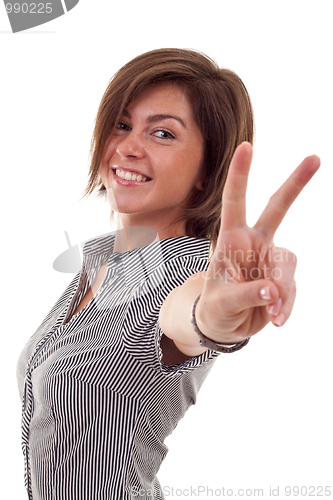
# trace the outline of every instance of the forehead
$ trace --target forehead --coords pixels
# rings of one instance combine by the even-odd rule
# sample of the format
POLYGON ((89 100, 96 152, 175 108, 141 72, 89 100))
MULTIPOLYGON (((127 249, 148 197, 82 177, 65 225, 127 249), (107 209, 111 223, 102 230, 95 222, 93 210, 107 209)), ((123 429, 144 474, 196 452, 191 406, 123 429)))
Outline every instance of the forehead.
POLYGON ((126 106, 126 111, 130 113, 137 110, 144 111, 146 110, 148 114, 152 112, 165 113, 175 112, 184 114, 189 119, 194 119, 192 107, 184 89, 175 82, 161 82, 152 84, 138 94, 133 101, 126 106))

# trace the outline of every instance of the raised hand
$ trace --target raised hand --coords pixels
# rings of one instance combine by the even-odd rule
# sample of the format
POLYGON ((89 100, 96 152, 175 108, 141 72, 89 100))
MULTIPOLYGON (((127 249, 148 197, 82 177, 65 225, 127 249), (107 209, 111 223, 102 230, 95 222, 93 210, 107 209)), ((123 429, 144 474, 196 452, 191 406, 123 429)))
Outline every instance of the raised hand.
POLYGON ((246 222, 246 196, 247 184, 252 158, 252 146, 245 142, 238 147, 231 162, 222 200, 221 228, 215 250, 205 277, 203 290, 196 309, 196 318, 199 328, 205 336, 218 342, 233 343, 238 342, 257 333, 270 321, 277 326, 282 326, 290 316, 295 299, 296 291, 294 276, 296 265, 296 258, 293 253, 283 248, 274 247, 273 239, 274 235, 290 206, 320 166, 320 159, 315 155, 305 158, 280 188, 273 195, 254 226, 250 229, 246 222))

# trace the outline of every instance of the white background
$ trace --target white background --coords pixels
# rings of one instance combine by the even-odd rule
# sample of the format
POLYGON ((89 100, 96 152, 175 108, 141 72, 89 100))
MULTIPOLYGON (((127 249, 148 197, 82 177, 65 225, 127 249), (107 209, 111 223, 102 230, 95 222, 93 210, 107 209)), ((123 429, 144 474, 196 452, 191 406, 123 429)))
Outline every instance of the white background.
MULTIPOLYGON (((170 450, 158 474, 161 485, 177 490, 168 498, 188 498, 187 488, 236 489, 263 488, 268 498, 270 488, 280 487, 279 497, 284 498, 284 486, 332 486, 332 294, 331 290, 332 206, 332 91, 333 87, 331 1, 287 1, 146 1, 83 0, 68 14, 45 25, 12 35, 4 7, 0 6, 0 33, 1 77, 0 82, 2 262, 1 395, 1 497, 7 499, 24 500, 23 461, 20 445, 20 403, 16 382, 16 362, 22 348, 73 277, 53 271, 52 262, 67 246, 64 231, 68 231, 72 244, 109 231, 107 206, 94 199, 78 203, 87 181, 89 143, 99 102, 110 78, 119 67, 138 54, 160 47, 196 48, 214 58, 220 66, 232 69, 242 78, 252 98, 256 124, 255 151, 248 192, 248 223, 253 224, 271 195, 305 156, 315 153, 321 157, 322 167, 294 204, 276 235, 275 245, 289 248, 299 256, 296 277, 298 293, 293 313, 286 325, 279 329, 270 325, 237 354, 221 355, 199 394, 197 404, 191 408, 167 442, 170 450)), ((199 498, 214 498, 219 494, 205 491, 199 498)))

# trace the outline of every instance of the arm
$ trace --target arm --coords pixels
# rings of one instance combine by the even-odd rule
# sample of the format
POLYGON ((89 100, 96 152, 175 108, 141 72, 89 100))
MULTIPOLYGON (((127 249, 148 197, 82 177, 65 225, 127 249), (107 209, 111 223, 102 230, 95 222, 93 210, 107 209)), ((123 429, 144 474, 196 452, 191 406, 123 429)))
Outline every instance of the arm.
POLYGON ((184 354, 191 357, 199 355, 206 351, 199 343, 199 338, 194 330, 190 320, 190 316, 192 305, 195 299, 203 290, 204 279, 206 272, 199 272, 187 279, 184 284, 172 290, 166 299, 161 308, 159 316, 159 324, 164 334, 170 339, 172 339, 177 348, 184 354))

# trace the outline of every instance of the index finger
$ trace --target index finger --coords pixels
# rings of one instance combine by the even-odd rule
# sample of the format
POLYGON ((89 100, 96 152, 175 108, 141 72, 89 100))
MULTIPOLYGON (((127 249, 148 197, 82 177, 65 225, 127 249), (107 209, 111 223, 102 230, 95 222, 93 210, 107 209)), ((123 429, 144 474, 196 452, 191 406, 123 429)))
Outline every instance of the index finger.
POLYGON ((303 161, 294 171, 279 189, 273 194, 264 210, 254 226, 257 229, 265 233, 267 236, 272 237, 281 223, 287 212, 290 207, 305 186, 307 184, 318 169, 320 165, 320 159, 317 155, 313 155, 305 158, 303 161))
POLYGON ((253 150, 251 144, 247 142, 244 142, 237 147, 231 161, 226 182, 224 187, 222 199, 221 232, 230 230, 236 227, 243 227, 246 223, 246 196, 247 184, 252 158, 253 150))

